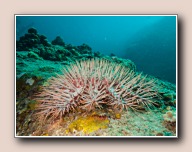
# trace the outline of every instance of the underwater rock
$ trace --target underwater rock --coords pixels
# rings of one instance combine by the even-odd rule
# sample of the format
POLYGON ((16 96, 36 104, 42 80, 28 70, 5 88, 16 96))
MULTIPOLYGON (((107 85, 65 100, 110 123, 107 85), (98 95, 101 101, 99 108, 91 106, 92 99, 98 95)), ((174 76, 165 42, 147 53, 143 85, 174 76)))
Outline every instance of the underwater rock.
POLYGON ((156 136, 163 136, 163 133, 157 133, 156 136))
POLYGON ((127 67, 128 67, 134 71, 136 71, 136 65, 134 64, 135 63, 128 59, 123 59, 123 65, 127 67))
POLYGON ((111 57, 115 57, 116 55, 112 53, 110 55, 111 57))
POLYGON ((172 100, 173 100, 173 94, 171 93, 165 93, 164 95, 163 93, 164 99, 165 100, 169 100, 167 101, 172 100))
POLYGON ((71 52, 73 56, 78 57, 76 56, 81 56, 81 55, 77 50, 73 48, 74 49, 71 49, 70 53, 71 52))
MULTIPOLYGON (((156 79, 156 87, 158 91, 160 98, 161 96, 161 100, 159 100, 159 102, 162 106, 163 109, 169 106, 174 107, 176 107, 176 88, 175 84, 173 84, 169 82, 161 80, 157 78, 156 79)), ((154 76, 149 76, 152 77, 154 76)))
POLYGON ((78 49, 76 47, 70 44, 66 44, 65 49, 66 49, 70 51, 73 49, 78 49))
POLYGON ((164 121, 173 122, 177 121, 176 120, 176 115, 174 111, 167 111, 166 114, 163 115, 164 121))
POLYGON ((51 47, 51 45, 48 41, 46 37, 43 35, 41 35, 39 36, 40 40, 40 44, 43 44, 43 46, 51 47))
POLYGON ((45 37, 47 36, 42 35, 39 36, 39 37, 41 41, 48 39, 45 37))
POLYGON ((29 52, 33 52, 37 54, 39 57, 40 51, 39 49, 40 47, 37 48, 33 48, 29 49, 29 52))
POLYGON ((40 87, 40 86, 44 80, 42 77, 38 77, 34 75, 27 73, 22 73, 24 74, 19 74, 22 76, 18 76, 16 80, 16 94, 17 100, 22 100, 33 95, 35 92, 39 91, 40 87))
POLYGON ((48 66, 44 66, 46 67, 42 67, 38 69, 39 71, 44 72, 55 72, 57 70, 55 68, 48 66))
POLYGON ((92 54, 92 48, 86 44, 81 44, 83 45, 77 46, 78 51, 82 54, 92 54))
POLYGON ((23 59, 24 57, 25 56, 17 52, 16 53, 16 57, 19 58, 23 59))
POLYGON ((176 104, 176 96, 175 87, 172 87, 172 84, 171 84, 167 82, 163 82, 163 86, 162 83, 162 81, 160 80, 157 81, 158 91, 161 96, 162 100, 163 100, 165 105, 168 106, 174 106, 175 108, 176 104))
POLYGON ((33 28, 29 28, 28 31, 28 33, 37 35, 37 30, 36 29, 32 27, 33 28))
POLYGON ((45 47, 43 46, 38 48, 39 50, 39 56, 46 60, 57 61, 66 61, 67 59, 67 57, 72 57, 73 55, 72 53, 63 47, 58 45, 54 45, 56 46, 49 47, 45 47))
POLYGON ((95 52, 93 53, 94 57, 99 57, 97 58, 102 57, 102 55, 98 50, 97 52, 95 52))
POLYGON ((50 44, 48 41, 46 37, 47 36, 41 35, 40 36, 35 28, 30 28, 27 33, 23 36, 20 37, 19 41, 16 41, 16 51, 30 51, 30 53, 28 53, 28 58, 41 59, 38 57, 42 57, 42 59, 54 61, 68 61, 70 62, 75 60, 76 59, 91 59, 95 57, 102 57, 102 55, 98 52, 93 53, 91 47, 86 44, 83 44, 79 46, 74 46, 70 44, 65 45, 64 41, 63 40, 60 36, 57 36, 50 44))
POLYGON ((166 114, 163 115, 164 120, 163 123, 163 124, 168 130, 173 132, 174 134, 176 131, 176 115, 175 111, 167 111, 166 114))
POLYGON ((50 43, 53 45, 65 46, 65 44, 63 40, 60 36, 58 36, 50 43))
POLYGON ((107 59, 108 60, 116 63, 121 64, 126 67, 130 68, 131 70, 136 71, 136 65, 135 65, 133 61, 132 63, 132 61, 128 59, 124 59, 116 57, 117 56, 113 57, 107 56, 102 56, 103 59, 107 59))
POLYGON ((169 91, 168 93, 163 94, 163 100, 164 100, 166 105, 175 106, 176 106, 176 96, 175 92, 171 91, 173 92, 169 91))
POLYGON ((19 40, 16 41, 16 51, 30 51, 30 49, 35 48, 36 48, 40 45, 42 44, 44 46, 51 46, 51 45, 48 41, 46 37, 43 35, 39 35, 36 29, 34 28, 30 28, 29 30, 28 28, 28 33, 27 33, 23 36, 21 36, 19 40))
POLYGON ((75 60, 76 59, 90 59, 94 57, 94 54, 92 52, 88 54, 84 54, 80 53, 80 52, 77 48, 77 47, 70 45, 68 45, 65 47, 58 45, 54 45, 50 47, 46 47, 42 45, 39 45, 39 48, 38 46, 36 51, 36 49, 30 49, 33 51, 37 52, 37 54, 41 57, 46 60, 57 61, 70 61, 70 62, 75 60))
POLYGON ((39 51, 39 56, 46 60, 56 61, 56 58, 54 52, 55 51, 52 47, 48 47, 40 46, 42 47, 38 47, 39 51))
POLYGON ((33 85, 34 81, 32 78, 30 78, 26 80, 26 84, 29 84, 31 87, 33 85))
POLYGON ((40 59, 38 60, 43 59, 39 57, 38 54, 34 53, 36 52, 31 51, 28 53, 28 57, 31 58, 36 59, 40 59))

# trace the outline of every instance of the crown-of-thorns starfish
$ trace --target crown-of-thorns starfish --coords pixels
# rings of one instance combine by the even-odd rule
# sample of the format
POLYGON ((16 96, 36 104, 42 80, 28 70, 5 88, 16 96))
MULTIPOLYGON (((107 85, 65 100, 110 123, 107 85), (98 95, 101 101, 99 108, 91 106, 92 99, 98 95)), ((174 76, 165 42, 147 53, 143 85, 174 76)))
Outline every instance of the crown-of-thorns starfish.
POLYGON ((53 77, 48 80, 49 86, 43 86, 42 92, 39 93, 36 99, 38 103, 37 110, 38 111, 36 114, 44 118, 44 119, 51 118, 55 119, 63 116, 67 113, 76 111, 77 107, 82 109, 86 111, 91 111, 98 108, 102 108, 105 104, 105 107, 109 107, 120 110, 126 109, 130 108, 135 109, 142 106, 143 107, 148 108, 154 104, 153 98, 157 96, 157 92, 154 89, 155 83, 155 79, 148 79, 147 76, 142 74, 143 73, 138 74, 127 67, 120 64, 103 59, 93 59, 89 60, 82 60, 65 67, 63 70, 63 74, 53 77))

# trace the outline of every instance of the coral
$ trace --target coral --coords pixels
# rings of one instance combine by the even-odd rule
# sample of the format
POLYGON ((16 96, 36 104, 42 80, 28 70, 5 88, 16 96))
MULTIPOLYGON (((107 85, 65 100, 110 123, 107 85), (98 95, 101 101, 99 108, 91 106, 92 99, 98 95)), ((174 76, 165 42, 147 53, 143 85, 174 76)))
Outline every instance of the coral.
POLYGON ((29 28, 28 31, 28 33, 37 35, 37 30, 36 29, 32 27, 33 28, 29 28))
POLYGON ((165 121, 174 122, 176 121, 176 117, 175 114, 176 116, 175 112, 171 111, 167 111, 166 114, 163 115, 163 117, 165 121))
POLYGON ((92 48, 86 44, 81 44, 83 45, 77 46, 77 48, 81 53, 86 54, 91 54, 92 52, 92 48))
POLYGON ((65 44, 63 40, 60 36, 57 36, 51 43, 52 45, 56 45, 65 46, 65 44))
POLYGON ((163 124, 168 130, 174 132, 172 133, 176 133, 176 115, 175 111, 167 111, 166 114, 163 115, 164 120, 163 123, 163 124))
POLYGON ((39 45, 42 45, 46 47, 50 47, 51 45, 48 41, 46 37, 43 35, 39 35, 36 29, 34 28, 29 28, 28 30, 28 34, 27 32, 24 36, 21 36, 19 40, 16 41, 16 50, 19 51, 30 51, 31 49, 39 47, 39 45))
POLYGON ((76 131, 81 132, 84 134, 89 134, 96 131, 100 129, 106 129, 108 126, 109 122, 108 118, 104 116, 94 115, 89 115, 91 116, 81 117, 80 117, 76 120, 72 122, 66 130, 66 134, 72 134, 76 131))
POLYGON ((36 99, 39 104, 37 110, 36 114, 40 120, 53 119, 61 118, 68 113, 77 111, 77 108, 79 108, 83 111, 89 112, 98 109, 107 108, 111 108, 115 110, 120 112, 124 109, 130 108, 134 110, 140 109, 142 107, 148 109, 155 104, 154 98, 158 96, 154 86, 155 79, 149 79, 143 74, 138 74, 126 67, 121 64, 102 59, 93 59, 87 60, 76 61, 76 63, 65 67, 62 75, 58 75, 49 79, 48 81, 49 85, 41 87, 43 91, 36 95, 36 99))

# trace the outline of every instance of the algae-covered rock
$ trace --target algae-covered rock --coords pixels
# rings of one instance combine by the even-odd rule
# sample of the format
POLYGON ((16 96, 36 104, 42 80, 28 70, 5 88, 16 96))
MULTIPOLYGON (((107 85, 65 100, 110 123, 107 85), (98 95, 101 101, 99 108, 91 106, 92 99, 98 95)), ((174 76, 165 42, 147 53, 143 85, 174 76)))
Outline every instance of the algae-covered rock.
POLYGON ((102 54, 101 53, 97 51, 98 52, 94 52, 94 57, 102 57, 102 54))
POLYGON ((92 48, 86 44, 81 44, 83 45, 77 46, 77 48, 81 54, 88 54, 92 53, 92 48))
POLYGON ((53 51, 55 51, 52 47, 48 47, 40 46, 42 47, 38 47, 39 51, 39 56, 46 60, 50 60, 55 61, 57 60, 55 56, 55 52, 53 51))
POLYGON ((51 47, 51 44, 46 37, 47 36, 41 35, 39 35, 40 43, 41 44, 43 44, 43 46, 51 47))
POLYGON ((42 77, 38 77, 28 73, 25 73, 23 74, 19 77, 17 77, 16 82, 16 94, 17 100, 21 100, 33 95, 35 92, 39 91, 40 87, 40 86, 43 82, 43 78, 42 77))
POLYGON ((39 57, 39 55, 32 51, 31 50, 28 54, 29 59, 30 58, 37 59, 41 60, 42 58, 39 57))
POLYGON ((53 45, 65 46, 65 44, 63 40, 60 36, 58 36, 50 43, 53 45))
POLYGON ((120 64, 121 64, 126 67, 130 68, 131 70, 136 71, 136 64, 135 66, 134 62, 130 61, 132 60, 119 58, 115 56, 109 57, 111 56, 102 56, 102 58, 103 58, 110 61, 120 64))
POLYGON ((32 27, 33 28, 29 28, 28 31, 29 34, 33 34, 37 35, 37 30, 36 29, 32 27))
POLYGON ((46 67, 41 67, 40 66, 39 71, 44 72, 55 72, 57 70, 55 68, 48 66, 44 66, 46 67))
POLYGON ((19 51, 31 51, 29 50, 35 48, 39 47, 39 45, 47 46, 51 46, 51 45, 48 41, 46 37, 43 35, 39 35, 36 29, 34 28, 29 28, 28 30, 28 34, 27 32, 24 36, 21 36, 19 40, 16 41, 16 50, 19 51))

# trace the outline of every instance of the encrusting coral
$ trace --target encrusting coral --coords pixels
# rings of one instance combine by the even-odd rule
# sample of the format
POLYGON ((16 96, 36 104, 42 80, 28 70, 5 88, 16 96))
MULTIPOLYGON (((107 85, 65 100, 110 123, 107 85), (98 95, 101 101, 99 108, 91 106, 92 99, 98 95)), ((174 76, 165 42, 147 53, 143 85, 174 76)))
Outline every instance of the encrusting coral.
POLYGON ((44 120, 49 119, 53 119, 61 118, 68 113, 74 112, 79 109, 82 111, 88 112, 103 108, 111 108, 115 110, 120 112, 124 109, 130 108, 136 110, 142 108, 149 108, 155 104, 154 99, 157 95, 157 91, 155 89, 155 79, 148 79, 148 77, 139 72, 139 74, 124 66, 120 64, 103 59, 93 59, 89 60, 84 60, 76 61, 76 63, 66 66, 63 70, 63 74, 53 77, 48 80, 49 86, 43 86, 42 91, 36 95, 35 99, 38 103, 36 115, 40 118, 44 120))
POLYGON ((66 132, 67 135, 73 134, 75 131, 79 131, 83 134, 89 134, 96 131, 100 129, 104 129, 108 128, 108 126, 109 122, 110 122, 106 116, 90 115, 85 117, 80 117, 76 120, 71 123, 68 127, 65 132, 66 132))

